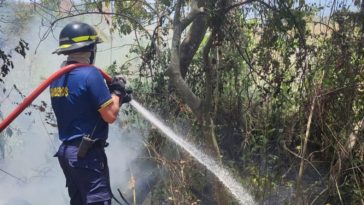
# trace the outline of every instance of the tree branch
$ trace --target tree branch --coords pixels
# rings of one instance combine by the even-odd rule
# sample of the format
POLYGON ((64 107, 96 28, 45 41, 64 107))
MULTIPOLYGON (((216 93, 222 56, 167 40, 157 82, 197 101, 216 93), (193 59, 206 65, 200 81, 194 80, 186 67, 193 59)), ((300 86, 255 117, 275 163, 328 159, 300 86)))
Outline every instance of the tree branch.
POLYGON ((182 42, 180 46, 180 62, 181 66, 180 70, 183 78, 185 78, 186 75, 193 58, 198 50, 199 47, 206 33, 208 27, 207 22, 207 17, 204 15, 200 15, 195 19, 190 27, 188 32, 186 36, 182 42))
POLYGON ((199 15, 200 15, 204 14, 204 10, 203 8, 199 8, 197 9, 193 9, 185 18, 181 20, 181 24, 182 30, 183 30, 199 15))
POLYGON ((73 14, 66 16, 55 19, 57 20, 52 21, 50 25, 53 26, 54 26, 54 24, 61 20, 68 18, 79 16, 91 14, 106 15, 111 15, 120 16, 124 17, 128 19, 134 23, 139 25, 139 26, 143 27, 143 25, 132 17, 124 14, 111 12, 107 12, 93 11, 86 11, 88 12, 83 12, 75 14, 73 14))
POLYGON ((57 22, 62 20, 65 19, 78 16, 95 14, 98 15, 110 15, 121 16, 126 18, 132 22, 138 25, 145 33, 150 38, 152 38, 151 34, 146 30, 142 24, 132 17, 127 15, 118 13, 110 12, 91 11, 86 11, 88 12, 84 12, 75 14, 68 15, 63 17, 60 17, 51 22, 50 21, 50 26, 47 30, 43 35, 40 41, 37 45, 35 51, 36 52, 42 41, 47 38, 47 37, 51 32, 53 29, 53 27, 57 22))
POLYGON ((218 9, 217 11, 223 11, 223 13, 227 13, 231 10, 235 8, 239 7, 243 5, 256 2, 263 5, 264 6, 274 11, 278 11, 277 8, 273 7, 267 3, 262 0, 248 0, 241 2, 231 5, 227 7, 218 9))
POLYGON ((180 15, 182 3, 182 0, 178 0, 176 4, 175 14, 173 24, 173 32, 171 52, 171 60, 167 70, 166 75, 170 77, 169 82, 170 86, 174 88, 177 95, 193 110, 194 114, 198 116, 200 112, 199 108, 201 103, 201 101, 191 90, 187 84, 183 79, 181 75, 180 68, 180 48, 181 32, 182 32, 180 19, 180 15))

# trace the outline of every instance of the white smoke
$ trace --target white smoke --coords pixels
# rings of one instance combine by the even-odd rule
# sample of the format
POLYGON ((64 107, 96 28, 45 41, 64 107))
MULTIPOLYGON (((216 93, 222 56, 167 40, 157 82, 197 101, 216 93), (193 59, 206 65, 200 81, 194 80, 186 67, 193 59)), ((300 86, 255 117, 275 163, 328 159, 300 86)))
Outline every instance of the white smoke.
MULTIPOLYGON (((58 163, 57 158, 53 157, 59 144, 56 128, 46 123, 46 114, 30 106, 10 125, 12 133, 0 133, 0 142, 4 147, 4 159, 0 159, 0 185, 0 205, 61 205, 68 204, 69 199, 63 173, 58 163)), ((0 34, 5 38, 0 38, 2 49, 14 47, 19 39, 23 39, 28 42, 30 48, 25 59, 14 53, 13 58, 15 68, 5 78, 5 84, 0 84, 0 112, 4 118, 11 112, 22 99, 21 94, 13 87, 14 83, 25 96, 35 89, 37 85, 57 69, 65 57, 50 54, 58 47, 58 37, 60 28, 65 24, 73 20, 79 20, 95 24, 99 23, 101 16, 93 17, 88 16, 63 20, 54 30, 55 37, 51 34, 40 44, 35 54, 36 48, 46 28, 41 26, 41 18, 32 16, 25 24, 20 23, 6 25, 6 32, 0 34)), ((120 128, 117 123, 111 126, 109 139, 110 145, 106 150, 109 160, 110 173, 114 193, 116 188, 125 189, 130 177, 129 163, 136 158, 143 146, 141 136, 138 131, 130 132, 120 128)), ((122 54, 128 53, 128 47, 112 51, 107 49, 111 46, 121 46, 121 39, 114 37, 113 44, 107 41, 98 48, 107 51, 99 53, 96 59, 96 64, 101 68, 111 64, 110 59, 116 60, 119 65, 123 61, 122 54)), ((39 106, 43 101, 47 104, 46 111, 51 111, 49 94, 47 89, 32 103, 39 106)), ((5 13, 4 8, 0 8, 0 13, 5 13)), ((127 44, 127 40, 123 39, 123 44, 127 44)), ((98 30, 106 30, 102 28, 98 30)))

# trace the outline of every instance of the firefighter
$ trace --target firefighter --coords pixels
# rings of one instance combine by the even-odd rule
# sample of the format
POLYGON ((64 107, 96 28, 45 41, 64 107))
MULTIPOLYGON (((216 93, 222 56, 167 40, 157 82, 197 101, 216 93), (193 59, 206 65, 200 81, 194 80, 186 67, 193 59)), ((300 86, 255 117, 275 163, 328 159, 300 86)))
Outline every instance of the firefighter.
POLYGON ((112 123, 116 120, 121 104, 131 101, 131 91, 126 91, 125 86, 126 80, 121 77, 113 77, 112 82, 107 85, 98 69, 93 66, 96 56, 97 44, 102 42, 93 27, 85 23, 79 22, 71 22, 62 29, 59 38, 59 48, 52 53, 67 55, 67 60, 63 62, 62 66, 64 66, 76 63, 89 64, 86 66, 78 67, 53 82, 50 86, 50 93, 53 110, 56 116, 59 134, 59 138, 62 142, 56 154, 65 176, 71 205, 110 205, 112 197, 107 159, 104 148, 107 146, 108 130, 108 124, 112 123))

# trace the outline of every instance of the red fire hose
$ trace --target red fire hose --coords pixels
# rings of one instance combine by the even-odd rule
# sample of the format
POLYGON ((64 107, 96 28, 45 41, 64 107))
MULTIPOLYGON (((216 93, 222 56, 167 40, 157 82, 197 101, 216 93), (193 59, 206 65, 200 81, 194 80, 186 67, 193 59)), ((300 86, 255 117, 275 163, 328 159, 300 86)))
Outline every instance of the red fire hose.
MULTIPOLYGON (((62 75, 78 67, 89 66, 91 66, 88 64, 73 64, 66 66, 59 69, 59 70, 54 73, 44 81, 27 97, 23 100, 23 102, 16 107, 0 124, 0 132, 2 132, 19 114, 28 106, 33 102, 35 98, 39 96, 50 84, 53 81, 58 78, 62 75)), ((105 80, 109 82, 111 81, 111 77, 106 73, 103 70, 99 69, 105 80)))

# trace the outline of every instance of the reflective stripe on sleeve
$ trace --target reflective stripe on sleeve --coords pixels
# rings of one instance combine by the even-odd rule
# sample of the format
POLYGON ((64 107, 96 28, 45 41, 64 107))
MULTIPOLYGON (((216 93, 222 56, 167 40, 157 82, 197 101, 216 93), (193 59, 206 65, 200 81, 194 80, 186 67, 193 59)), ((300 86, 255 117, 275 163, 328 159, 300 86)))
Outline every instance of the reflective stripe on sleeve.
POLYGON ((109 105, 113 102, 113 99, 111 99, 107 101, 103 104, 102 104, 98 110, 99 111, 103 109, 109 105))

